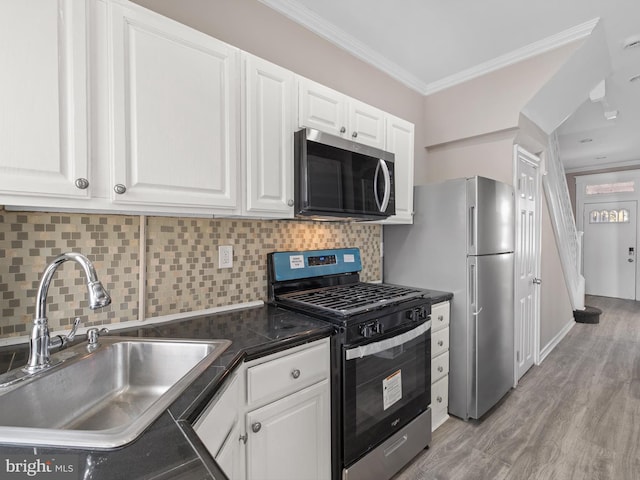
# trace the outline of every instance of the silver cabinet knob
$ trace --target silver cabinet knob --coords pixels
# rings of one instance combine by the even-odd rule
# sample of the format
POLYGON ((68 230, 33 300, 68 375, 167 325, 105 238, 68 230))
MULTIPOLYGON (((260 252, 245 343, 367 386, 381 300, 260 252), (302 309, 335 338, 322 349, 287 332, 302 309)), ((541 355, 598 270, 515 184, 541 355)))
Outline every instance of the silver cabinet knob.
POLYGON ((438 321, 442 321, 444 320, 444 316, 443 315, 439 315, 438 317, 438 321))
POLYGON ((127 190, 125 185, 121 184, 117 184, 114 186, 114 190, 116 194, 124 194, 126 191, 127 190))
POLYGON ((438 346, 443 346, 444 344, 443 340, 440 340, 437 342, 438 346))
POLYGON ((89 186, 89 181, 85 178, 77 178, 74 183, 77 188, 83 190, 88 188, 89 186))
POLYGON ((293 199, 289 199, 287 202, 287 205, 290 207, 294 206, 294 201, 293 199))
POLYGON ((359 135, 358 134, 355 130, 352 134, 352 137, 355 138, 359 135))
POLYGON ((533 284, 535 284, 540 285, 542 281, 540 278, 533 278, 533 284))
POLYGON ((298 379, 300 377, 301 373, 299 369, 295 369, 291 372, 291 376, 295 379, 298 379))
POLYGON ((437 402, 440 403, 442 403, 443 399, 441 396, 438 396, 437 398, 437 402))
POLYGON ((437 372, 443 372, 443 370, 444 370, 442 366, 438 366, 437 370, 439 371, 437 372))
POLYGON ((340 133, 345 133, 346 131, 346 127, 342 126, 340 130, 340 133))
POLYGON ((256 433, 258 433, 261 429, 261 423, 259 422, 254 422, 251 427, 253 432, 256 433))
POLYGON ((634 261, 632 258, 628 258, 628 262, 631 263, 635 262, 634 261))

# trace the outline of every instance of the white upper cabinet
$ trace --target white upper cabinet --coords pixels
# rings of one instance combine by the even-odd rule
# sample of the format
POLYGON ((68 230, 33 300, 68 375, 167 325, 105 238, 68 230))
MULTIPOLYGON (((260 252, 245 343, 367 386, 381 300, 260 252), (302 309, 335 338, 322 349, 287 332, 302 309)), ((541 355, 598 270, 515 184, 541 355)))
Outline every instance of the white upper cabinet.
POLYGON ((21 202, 25 195, 70 198, 85 198, 89 196, 89 182, 87 122, 86 9, 84 1, 66 0, 1 0, 0 5, 0 112, 0 204, 13 204, 21 202), (8 200, 6 195, 14 196, 8 200))
POLYGON ((327 87, 302 77, 298 77, 299 87, 299 128, 307 127, 316 129, 364 144, 383 149, 385 144, 385 113, 380 110, 327 87))
POLYGON ((243 51, 242 56, 243 80, 243 127, 245 151, 244 213, 251 216, 286 218, 293 217, 294 194, 293 171, 293 147, 295 86, 294 73, 243 51))
POLYGON ((348 99, 349 125, 347 132, 351 132, 351 140, 381 149, 385 149, 385 113, 376 108, 354 99, 348 99))
POLYGON ((307 127, 312 128, 338 136, 347 136, 347 122, 346 99, 344 95, 332 89, 302 77, 298 77, 299 98, 298 111, 298 126, 301 128, 307 127))
POLYGON ((414 154, 414 124, 388 114, 386 114, 386 150, 394 153, 395 159, 394 169, 395 173, 395 194, 396 214, 388 218, 384 223, 413 223, 414 154))
POLYGON ((110 55, 109 75, 112 182, 112 202, 132 205, 179 207, 213 213, 235 213, 238 207, 238 179, 239 109, 238 96, 239 50, 191 28, 133 4, 110 1, 107 32, 110 55))

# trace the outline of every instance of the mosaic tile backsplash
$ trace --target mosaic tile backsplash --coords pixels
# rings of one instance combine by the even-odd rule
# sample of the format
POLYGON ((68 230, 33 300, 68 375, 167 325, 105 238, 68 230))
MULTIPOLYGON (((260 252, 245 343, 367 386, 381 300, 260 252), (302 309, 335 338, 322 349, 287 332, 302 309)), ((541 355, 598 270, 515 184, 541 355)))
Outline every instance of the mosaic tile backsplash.
POLYGON ((267 299, 266 254, 273 251, 352 247, 360 248, 363 261, 361 277, 364 281, 381 280, 380 244, 383 229, 380 225, 276 220, 214 219, 85 214, 61 214, 0 211, 0 337, 28 336, 35 311, 35 298, 41 276, 47 264, 59 254, 72 251, 84 254, 93 262, 100 279, 112 296, 113 304, 101 310, 91 311, 87 306, 84 276, 75 262, 67 262, 58 269, 49 290, 47 313, 51 330, 67 329, 74 317, 80 317, 84 326, 104 325, 139 319, 140 269, 146 261, 145 302, 145 319, 221 306, 267 299), (233 268, 218 269, 218 245, 233 245, 233 268), (140 241, 145 245, 145 262, 140 261, 140 241), (140 239, 141 221, 144 221, 145 239, 140 239))

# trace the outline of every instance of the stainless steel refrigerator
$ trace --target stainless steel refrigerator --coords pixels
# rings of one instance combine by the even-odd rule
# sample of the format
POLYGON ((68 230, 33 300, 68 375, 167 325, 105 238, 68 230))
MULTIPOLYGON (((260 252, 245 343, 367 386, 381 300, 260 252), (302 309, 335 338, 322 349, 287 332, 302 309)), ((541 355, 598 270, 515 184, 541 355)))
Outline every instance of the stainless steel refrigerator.
POLYGON ((514 196, 512 186, 488 178, 474 177, 451 180, 437 184, 414 187, 414 225, 384 225, 384 257, 383 274, 385 282, 452 292, 450 331, 449 413, 464 419, 481 417, 507 393, 514 383, 514 196))

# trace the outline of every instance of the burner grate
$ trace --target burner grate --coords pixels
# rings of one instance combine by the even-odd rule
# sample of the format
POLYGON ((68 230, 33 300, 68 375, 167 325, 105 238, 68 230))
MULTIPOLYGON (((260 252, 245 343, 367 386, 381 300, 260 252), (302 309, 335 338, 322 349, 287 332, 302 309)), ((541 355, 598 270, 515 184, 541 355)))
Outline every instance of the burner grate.
POLYGON ((303 307, 312 307, 343 316, 348 316, 400 302, 419 297, 425 295, 422 290, 386 284, 355 283, 347 285, 329 287, 318 289, 287 293, 278 296, 277 301, 303 307))

